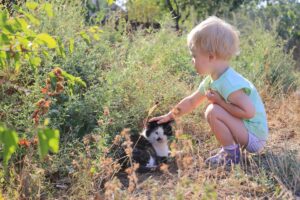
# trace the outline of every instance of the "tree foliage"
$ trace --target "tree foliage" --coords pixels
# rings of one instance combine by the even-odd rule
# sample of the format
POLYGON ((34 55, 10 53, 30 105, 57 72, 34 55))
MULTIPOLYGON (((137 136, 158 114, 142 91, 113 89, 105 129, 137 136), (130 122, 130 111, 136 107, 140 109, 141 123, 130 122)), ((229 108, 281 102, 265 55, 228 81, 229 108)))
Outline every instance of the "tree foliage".
MULTIPOLYGON (((102 31, 96 26, 87 27, 87 29, 79 30, 75 38, 63 38, 51 35, 45 32, 40 32, 43 18, 50 20, 54 15, 51 2, 47 2, 39 3, 35 1, 27 1, 24 5, 10 4, 9 9, 1 5, 0 16, 0 28, 1 32, 0 41, 0 79, 1 87, 15 83, 18 79, 21 69, 29 67, 36 72, 39 67, 46 61, 58 57, 65 58, 67 53, 72 54, 74 50, 76 43, 82 40, 89 46, 95 41, 99 41, 102 31)), ((63 95, 72 95, 75 85, 86 87, 85 83, 80 77, 76 77, 59 68, 55 68, 49 75, 49 83, 51 87, 41 89, 45 97, 37 102, 37 107, 33 114, 32 118, 35 123, 35 127, 32 131, 37 138, 39 153, 42 159, 46 156, 49 151, 57 154, 59 147, 59 131, 47 127, 48 123, 47 119, 45 125, 40 125, 40 117, 47 113, 51 104, 50 98, 60 95, 64 92, 64 84, 66 84, 68 93, 63 95), (59 77, 53 72, 59 72, 59 77)), ((6 167, 9 160, 18 147, 23 146, 28 147, 36 142, 25 137, 20 139, 16 131, 12 129, 7 128, 5 124, 1 122, 0 127, 0 150, 3 155, 3 163, 6 167)), ((35 73, 35 79, 41 75, 35 73)))
POLYGON ((6 128, 7 127, 3 124, 0 124, 0 144, 1 144, 3 148, 2 150, 3 162, 5 166, 7 165, 9 160, 11 156, 16 150, 18 146, 18 138, 17 133, 13 130, 6 128))
POLYGON ((1 32, 0 43, 1 47, 0 52, 0 75, 4 77, 4 72, 10 71, 17 74, 20 70, 20 66, 28 64, 33 68, 37 68, 41 64, 42 60, 42 55, 47 56, 49 50, 57 48, 57 41, 53 37, 46 33, 40 33, 35 29, 41 24, 38 18, 33 14, 34 10, 39 9, 43 10, 49 17, 53 16, 52 8, 51 4, 47 3, 39 5, 35 2, 26 2, 26 10, 17 6, 16 8, 19 14, 20 15, 14 16, 10 15, 7 9, 1 9, 0 14, 0 26, 1 32))

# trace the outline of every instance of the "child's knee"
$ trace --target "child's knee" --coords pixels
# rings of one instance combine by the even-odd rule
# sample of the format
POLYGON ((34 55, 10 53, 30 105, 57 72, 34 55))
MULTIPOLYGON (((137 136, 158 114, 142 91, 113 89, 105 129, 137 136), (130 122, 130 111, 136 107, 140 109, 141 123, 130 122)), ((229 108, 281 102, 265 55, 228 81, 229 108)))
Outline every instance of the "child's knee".
POLYGON ((222 108, 219 105, 215 104, 209 104, 207 108, 206 107, 205 116, 206 120, 209 121, 217 117, 220 112, 222 108))

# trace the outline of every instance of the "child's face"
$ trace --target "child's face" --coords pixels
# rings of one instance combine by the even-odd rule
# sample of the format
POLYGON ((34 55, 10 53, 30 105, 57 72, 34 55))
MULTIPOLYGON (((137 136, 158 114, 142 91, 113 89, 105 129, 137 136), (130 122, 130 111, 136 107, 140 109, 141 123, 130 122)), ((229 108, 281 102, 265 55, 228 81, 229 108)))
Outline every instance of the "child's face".
POLYGON ((206 53, 204 53, 199 50, 194 49, 192 50, 191 51, 192 59, 192 63, 193 63, 196 70, 198 74, 202 75, 206 74, 210 74, 212 69, 211 66, 211 59, 212 59, 210 55, 206 53))

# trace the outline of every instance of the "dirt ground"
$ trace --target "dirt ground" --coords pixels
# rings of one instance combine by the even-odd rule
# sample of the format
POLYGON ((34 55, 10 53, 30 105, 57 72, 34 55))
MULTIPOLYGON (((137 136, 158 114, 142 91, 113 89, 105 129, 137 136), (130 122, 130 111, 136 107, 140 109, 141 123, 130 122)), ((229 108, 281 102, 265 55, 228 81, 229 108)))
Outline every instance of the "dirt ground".
MULTIPOLYGON (((251 155, 244 152, 242 165, 231 170, 225 169, 209 169, 204 165, 203 161, 208 155, 210 150, 219 147, 209 133, 208 127, 203 124, 202 137, 192 132, 192 143, 181 139, 177 144, 177 153, 174 160, 169 161, 168 170, 159 171, 143 174, 138 174, 138 185, 136 190, 127 197, 130 199, 300 199, 300 95, 297 93, 288 97, 283 97, 280 99, 269 99, 264 97, 267 111, 270 134, 265 150, 259 155, 251 155)), ((128 185, 127 173, 118 173, 118 177, 125 190, 128 185)), ((189 129, 196 129, 187 126, 185 132, 189 132, 189 129)))

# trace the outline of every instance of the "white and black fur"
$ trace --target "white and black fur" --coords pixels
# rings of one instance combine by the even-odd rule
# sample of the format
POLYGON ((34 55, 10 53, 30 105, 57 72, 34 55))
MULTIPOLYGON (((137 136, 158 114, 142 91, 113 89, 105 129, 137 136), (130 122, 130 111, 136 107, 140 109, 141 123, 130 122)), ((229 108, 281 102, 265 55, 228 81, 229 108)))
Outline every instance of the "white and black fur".
MULTIPOLYGON (((132 142, 133 142, 132 146, 133 150, 132 157, 133 162, 139 163, 139 167, 138 172, 145 172, 156 169, 161 163, 166 162, 170 152, 168 142, 168 137, 172 135, 172 127, 170 124, 171 122, 159 124, 155 121, 153 122, 148 122, 141 134, 131 135, 130 137, 132 142)), ((128 166, 128 158, 126 159, 121 159, 122 165, 128 166)))

